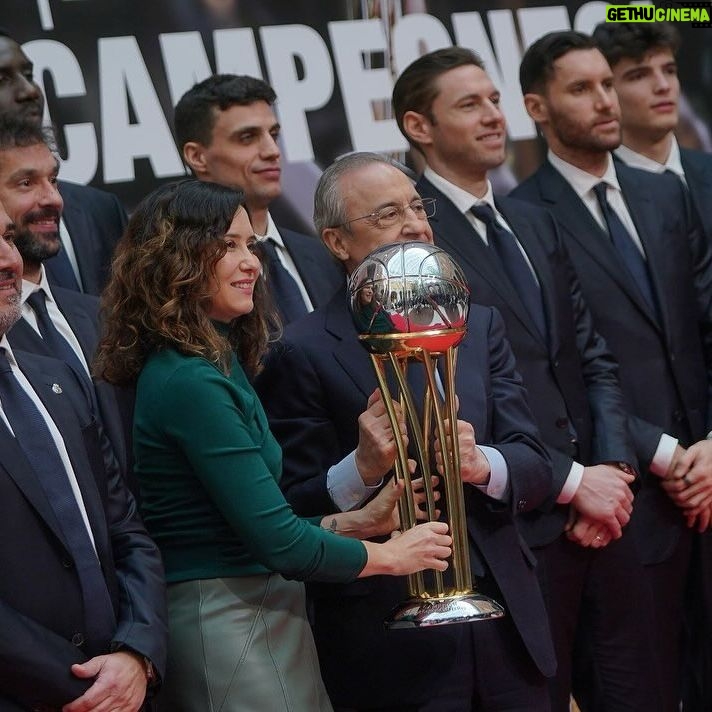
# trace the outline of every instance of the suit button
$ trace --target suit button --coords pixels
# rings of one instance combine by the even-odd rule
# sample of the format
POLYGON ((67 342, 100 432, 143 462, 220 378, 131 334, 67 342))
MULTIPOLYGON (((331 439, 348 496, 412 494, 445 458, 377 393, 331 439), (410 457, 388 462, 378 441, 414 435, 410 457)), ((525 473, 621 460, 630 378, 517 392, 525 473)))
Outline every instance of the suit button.
POLYGON ((72 560, 68 558, 63 558, 61 561, 62 566, 65 568, 69 569, 73 567, 74 565, 72 560))
POLYGON ((674 420, 678 422, 682 421, 683 419, 683 414, 681 410, 679 409, 675 409, 672 414, 674 420))
POLYGON ((518 500, 517 505, 517 511, 524 511, 527 503, 526 499, 523 498, 518 500))
POLYGON ((569 423, 568 418, 564 417, 561 417, 556 419, 555 424, 557 428, 564 429, 568 428, 569 423))
POLYGON ((553 365, 554 368, 558 368, 560 363, 559 360, 554 360, 552 365, 553 365))
POLYGON ((71 640, 72 644, 76 646, 76 647, 80 647, 84 644, 85 640, 83 634, 79 632, 77 632, 72 636, 71 640))

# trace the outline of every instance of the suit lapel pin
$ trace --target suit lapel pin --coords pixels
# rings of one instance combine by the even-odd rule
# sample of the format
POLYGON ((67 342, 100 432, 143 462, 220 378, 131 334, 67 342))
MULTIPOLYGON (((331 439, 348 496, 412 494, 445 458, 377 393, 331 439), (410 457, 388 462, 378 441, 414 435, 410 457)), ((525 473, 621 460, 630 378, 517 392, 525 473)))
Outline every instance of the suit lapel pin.
POLYGON ((64 391, 63 390, 59 384, 55 383, 53 383, 51 389, 52 387, 52 391, 56 394, 60 394, 64 391))

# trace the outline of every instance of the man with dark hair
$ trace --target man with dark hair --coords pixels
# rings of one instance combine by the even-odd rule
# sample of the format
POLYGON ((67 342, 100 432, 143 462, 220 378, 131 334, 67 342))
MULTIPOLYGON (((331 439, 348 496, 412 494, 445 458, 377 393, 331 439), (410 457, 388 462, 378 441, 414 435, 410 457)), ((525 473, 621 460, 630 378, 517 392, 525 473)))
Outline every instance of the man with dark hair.
MULTIPOLYGON (((34 122, 0 115, 0 199, 16 227, 15 244, 24 264, 22 287, 21 317, 7 335, 13 348, 55 357, 66 362, 92 387, 90 368, 99 335, 99 301, 97 297, 50 284, 45 264, 61 250, 59 223, 63 208, 63 202, 58 186, 59 163, 52 151, 54 145, 51 131, 34 122)), ((122 472, 128 475, 130 471, 130 430, 129 399, 107 383, 96 383, 98 410, 122 472)))
POLYGON ((142 526, 135 503, 111 461, 102 458, 102 446, 89 391, 74 371, 55 359, 11 349, 5 332, 20 318, 22 260, 14 244, 15 228, 0 204, 0 496, 0 570, 0 708, 5 712, 28 710, 80 710, 117 709, 134 712, 143 707, 149 685, 153 688, 164 671, 167 634, 164 579, 159 553, 142 526))
POLYGON ((321 243, 313 238, 275 225, 269 212, 269 205, 281 195, 279 134, 280 127, 272 108, 277 96, 272 88, 262 80, 248 76, 214 75, 196 85, 186 92, 175 107, 174 120, 177 141, 185 161, 198 179, 241 188, 244 192, 252 226, 260 240, 267 265, 267 279, 284 323, 296 320, 327 300, 338 287, 340 278, 336 267, 321 243))
MULTIPOLYGON (((50 283, 66 288, 99 296, 107 280, 114 248, 126 224, 126 213, 115 195, 94 188, 60 181, 58 187, 66 206, 59 224, 62 249, 46 263, 46 268, 50 283)), ((0 115, 12 116, 41 125, 44 111, 44 97, 33 76, 33 66, 18 43, 8 34, 0 28, 0 115)))
MULTIPOLYGON (((553 674, 555 664, 544 607, 527 546, 520 541, 512 514, 532 509, 548 495, 551 479, 547 460, 530 415, 499 316, 495 310, 472 306, 471 327, 459 349, 456 384, 468 455, 462 458, 470 558, 479 590, 503 604, 507 613, 503 619, 426 630, 384 631, 383 622, 393 607, 407 598, 404 581, 379 579, 342 586, 311 586, 315 637, 324 681, 336 710, 396 712, 488 710, 542 712, 549 709, 545 678, 553 674)), ((273 431, 284 450, 283 486, 287 499, 301 515, 356 508, 375 491, 368 460, 379 448, 364 441, 364 418, 359 418, 368 400, 372 407, 377 380, 348 313, 346 287, 342 276, 342 286, 329 303, 286 329, 283 340, 272 352, 257 385, 273 431)), ((433 241, 427 217, 433 215, 434 203, 420 198, 411 181, 386 158, 370 153, 354 153, 339 160, 324 171, 316 190, 314 221, 327 247, 349 273, 378 246, 405 241, 433 241)))
POLYGON ((613 358, 596 332, 555 223, 546 211, 509 198, 494 198, 487 173, 505 160, 505 119, 499 107, 499 92, 483 68, 480 58, 467 49, 454 47, 425 54, 404 70, 393 88, 394 114, 407 140, 425 156, 427 167, 417 186, 421 196, 437 199, 438 211, 433 223, 436 243, 450 252, 464 269, 472 288, 472 302, 496 307, 503 317, 536 421, 553 462, 554 486, 551 496, 541 507, 518 517, 518 522, 538 561, 537 571, 549 612, 558 663, 557 674, 549 688, 555 712, 569 709, 575 631, 582 618, 592 616, 597 624, 596 667, 613 704, 628 702, 644 710, 654 687, 647 656, 645 600, 632 610, 625 596, 639 594, 632 539, 621 530, 628 521, 631 507, 631 467, 636 465, 613 358))
POLYGON ((708 240, 712 245, 712 201, 708 198, 712 193, 712 158, 710 154, 680 147, 675 137, 675 130, 678 126, 681 94, 677 68, 676 54, 681 42, 674 26, 663 23, 604 23, 595 28, 593 38, 610 64, 621 109, 622 142, 614 154, 628 165, 655 173, 670 172, 679 177, 687 189, 708 240))
MULTIPOLYGON (((677 710, 680 696, 681 625, 693 534, 686 524, 708 528, 712 471, 687 470, 683 448, 704 439, 712 426, 709 395, 712 384, 712 256, 695 220, 691 217, 681 181, 673 175, 655 175, 614 162, 610 152, 620 145, 620 111, 611 69, 592 39, 575 31, 550 33, 533 44, 523 56, 520 74, 526 108, 545 138, 549 147, 547 162, 512 194, 551 210, 561 227, 563 238, 578 273, 584 295, 600 331, 619 363, 621 386, 632 416, 631 426, 642 474, 642 487, 637 497, 631 524, 653 600, 655 617, 654 644, 663 710, 677 710), (680 501, 677 492, 689 488, 694 496, 687 504, 680 501)), ((695 446, 706 450, 712 443, 695 446)))

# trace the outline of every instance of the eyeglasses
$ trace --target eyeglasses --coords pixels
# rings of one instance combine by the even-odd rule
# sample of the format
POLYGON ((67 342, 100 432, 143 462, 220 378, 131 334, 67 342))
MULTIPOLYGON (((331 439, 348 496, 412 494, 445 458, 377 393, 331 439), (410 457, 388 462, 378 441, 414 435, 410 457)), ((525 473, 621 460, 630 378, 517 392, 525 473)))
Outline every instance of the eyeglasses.
POLYGON ((370 220, 378 229, 385 229, 401 223, 405 220, 406 211, 409 209, 415 214, 416 218, 423 220, 434 216, 436 211, 436 200, 434 197, 415 200, 408 204, 400 206, 390 205, 384 207, 369 214, 349 220, 334 227, 344 227, 355 221, 362 220, 370 220))

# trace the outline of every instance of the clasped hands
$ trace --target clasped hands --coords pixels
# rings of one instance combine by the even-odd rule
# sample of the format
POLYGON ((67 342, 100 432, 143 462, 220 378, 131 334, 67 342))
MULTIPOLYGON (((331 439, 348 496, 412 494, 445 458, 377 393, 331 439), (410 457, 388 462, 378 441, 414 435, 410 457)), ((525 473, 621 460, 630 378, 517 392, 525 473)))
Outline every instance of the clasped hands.
POLYGON ((688 527, 694 528, 701 533, 708 529, 712 520, 712 440, 703 440, 693 444, 686 450, 678 445, 666 476, 662 480, 661 485, 668 495, 681 510, 688 527))

